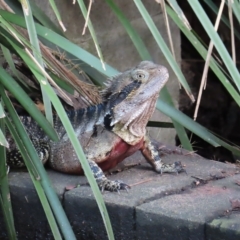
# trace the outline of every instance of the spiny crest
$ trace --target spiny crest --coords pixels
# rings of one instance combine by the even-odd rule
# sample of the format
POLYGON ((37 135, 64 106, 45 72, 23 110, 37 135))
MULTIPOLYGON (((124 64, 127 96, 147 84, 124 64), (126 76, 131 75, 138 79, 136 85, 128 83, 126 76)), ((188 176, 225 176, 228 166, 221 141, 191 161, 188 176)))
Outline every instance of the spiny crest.
POLYGON ((103 83, 106 87, 100 91, 100 93, 103 99, 105 99, 109 97, 109 96, 113 94, 113 93, 112 89, 113 90, 112 86, 115 85, 117 80, 119 80, 120 76, 124 73, 122 73, 121 72, 111 77, 107 78, 107 80, 103 83))

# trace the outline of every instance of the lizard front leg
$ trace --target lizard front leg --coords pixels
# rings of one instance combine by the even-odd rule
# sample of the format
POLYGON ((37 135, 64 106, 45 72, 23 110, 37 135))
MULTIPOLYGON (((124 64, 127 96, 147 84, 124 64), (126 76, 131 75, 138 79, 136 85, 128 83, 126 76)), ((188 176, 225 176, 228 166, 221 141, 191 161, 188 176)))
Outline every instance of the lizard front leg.
POLYGON ((171 164, 167 164, 163 163, 160 156, 156 145, 152 142, 146 137, 145 138, 144 144, 141 150, 142 153, 145 158, 150 164, 156 172, 161 173, 161 174, 165 172, 173 173, 177 173, 182 171, 186 171, 183 168, 183 167, 180 161, 171 164))
POLYGON ((126 184, 122 182, 117 180, 113 181, 108 179, 107 178, 104 174, 100 167, 93 161, 90 160, 89 163, 91 169, 93 173, 97 183, 101 191, 107 190, 112 192, 116 191, 119 192, 119 190, 128 190, 130 187, 126 184))

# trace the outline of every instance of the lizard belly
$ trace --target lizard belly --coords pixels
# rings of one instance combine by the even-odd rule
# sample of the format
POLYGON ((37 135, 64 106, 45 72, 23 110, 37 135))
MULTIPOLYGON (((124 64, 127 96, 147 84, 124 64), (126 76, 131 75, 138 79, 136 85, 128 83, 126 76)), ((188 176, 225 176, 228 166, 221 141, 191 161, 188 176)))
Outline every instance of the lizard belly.
MULTIPOLYGON (((130 145, 122 140, 122 139, 113 133, 104 129, 99 136, 95 137, 90 137, 88 136, 84 139, 82 136, 80 139, 81 144, 83 147, 87 159, 96 162, 103 171, 106 171, 115 167, 118 163, 122 161, 127 157, 131 155, 141 148, 143 145, 144 139, 140 140, 136 145, 130 145)), ((72 147, 71 143, 68 141, 62 144, 53 144, 51 149, 52 153, 52 157, 49 162, 50 167, 58 171, 70 174, 84 174, 80 163, 72 147)))

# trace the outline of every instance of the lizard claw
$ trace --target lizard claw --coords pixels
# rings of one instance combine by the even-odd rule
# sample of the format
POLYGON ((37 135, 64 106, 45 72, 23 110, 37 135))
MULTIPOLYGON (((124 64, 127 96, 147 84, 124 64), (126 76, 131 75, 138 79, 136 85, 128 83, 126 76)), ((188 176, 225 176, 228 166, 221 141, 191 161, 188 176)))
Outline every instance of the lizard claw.
POLYGON ((115 186, 116 187, 113 187, 117 189, 112 191, 126 190, 128 193, 128 189, 130 189, 130 186, 126 184, 119 180, 114 180, 116 181, 112 181, 115 186))
POLYGON ((186 171, 183 167, 183 166, 179 160, 178 162, 176 162, 172 165, 174 165, 174 170, 172 171, 174 171, 178 174, 180 172, 185 172, 186 174, 186 171))

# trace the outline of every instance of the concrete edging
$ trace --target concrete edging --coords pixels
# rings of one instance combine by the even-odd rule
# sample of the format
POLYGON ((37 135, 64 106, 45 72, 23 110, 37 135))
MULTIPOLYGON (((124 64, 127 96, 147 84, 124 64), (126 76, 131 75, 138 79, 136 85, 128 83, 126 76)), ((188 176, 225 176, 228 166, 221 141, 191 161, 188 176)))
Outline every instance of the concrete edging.
MULTIPOLYGON (((130 240, 135 239, 212 239, 240 239, 240 213, 234 210, 234 202, 240 201, 240 178, 239 169, 233 165, 207 160, 194 156, 186 156, 170 155, 163 160, 166 162, 181 161, 186 167, 188 174, 182 173, 177 175, 173 174, 165 174, 161 176, 152 171, 149 165, 145 164, 108 176, 112 179, 120 179, 128 184, 133 185, 129 193, 123 191, 119 194, 107 192, 103 194, 110 216, 116 239, 130 240)), ((107 239, 103 223, 91 190, 86 184, 86 179, 82 176, 69 176, 49 170, 49 175, 66 211, 78 239, 107 239), (80 187, 65 192, 65 187, 74 186, 80 183, 80 187)), ((28 174, 24 172, 11 172, 10 177, 10 182, 15 222, 19 239, 53 239, 41 206, 28 174)), ((6 239, 3 230, 0 234, 0 239, 6 239)), ((1 230, 3 225, 1 216, 0 221, 1 230)))

